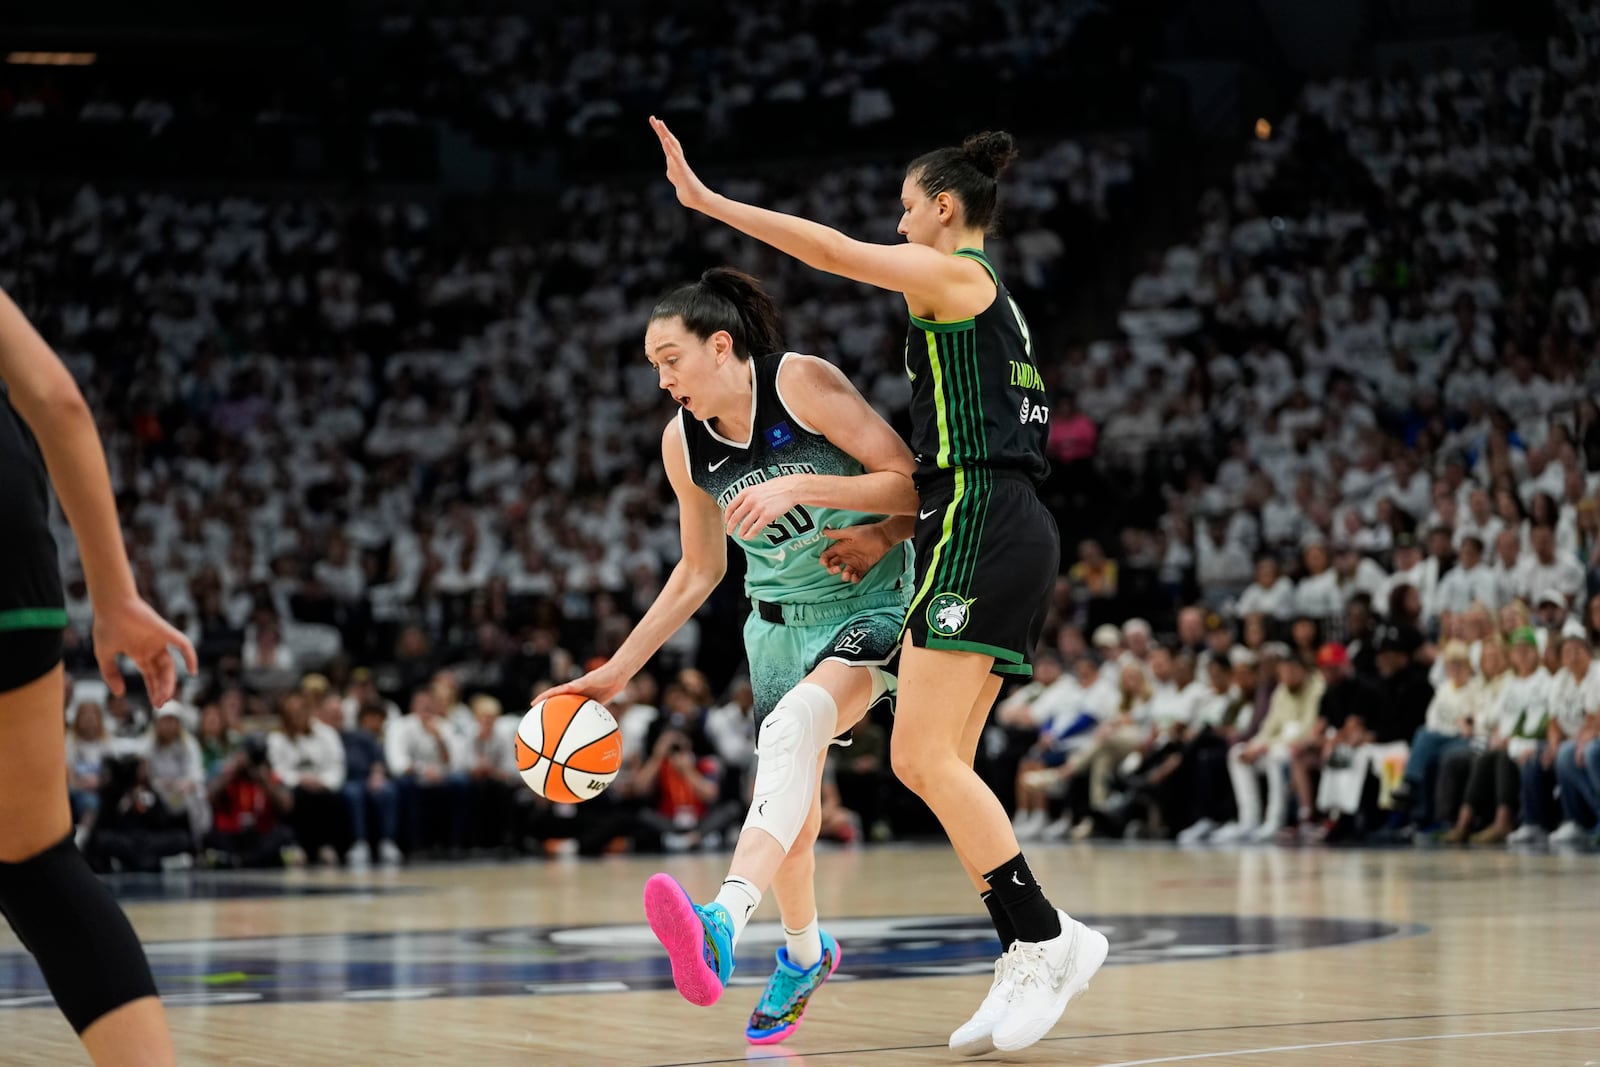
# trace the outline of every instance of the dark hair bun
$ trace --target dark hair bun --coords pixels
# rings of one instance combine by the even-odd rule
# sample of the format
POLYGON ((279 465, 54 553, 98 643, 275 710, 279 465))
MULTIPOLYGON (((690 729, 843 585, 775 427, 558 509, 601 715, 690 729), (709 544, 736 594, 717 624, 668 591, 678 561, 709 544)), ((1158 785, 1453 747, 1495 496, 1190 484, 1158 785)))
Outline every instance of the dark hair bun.
POLYGON ((1010 133, 1003 131, 985 131, 967 137, 961 147, 961 152, 979 171, 992 178, 998 178, 1017 156, 1015 141, 1010 133))

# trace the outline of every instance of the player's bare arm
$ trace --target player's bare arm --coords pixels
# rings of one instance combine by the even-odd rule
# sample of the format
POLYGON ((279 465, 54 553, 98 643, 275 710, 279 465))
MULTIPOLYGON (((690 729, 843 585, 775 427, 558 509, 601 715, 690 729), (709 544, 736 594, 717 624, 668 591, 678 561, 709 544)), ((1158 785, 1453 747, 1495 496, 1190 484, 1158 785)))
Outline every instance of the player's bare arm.
POLYGON ((866 514, 909 515, 917 511, 918 499, 913 479, 916 464, 907 446, 835 366, 813 356, 790 356, 779 371, 780 389, 794 414, 860 463, 867 473, 853 476, 797 474, 777 478, 743 489, 726 510, 726 528, 730 534, 747 538, 798 504, 848 510, 866 514))

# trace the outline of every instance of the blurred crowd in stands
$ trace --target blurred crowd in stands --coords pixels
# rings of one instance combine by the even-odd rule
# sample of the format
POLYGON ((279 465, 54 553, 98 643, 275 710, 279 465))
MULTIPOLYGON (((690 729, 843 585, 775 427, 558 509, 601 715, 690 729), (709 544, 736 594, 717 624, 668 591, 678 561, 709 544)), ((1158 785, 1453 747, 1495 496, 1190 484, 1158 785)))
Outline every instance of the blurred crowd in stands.
MULTIPOLYGON (((577 808, 545 805, 516 778, 510 735, 531 694, 608 656, 659 590, 677 555, 676 515, 655 455, 668 410, 638 349, 643 320, 662 289, 722 261, 753 270, 781 296, 791 347, 832 358, 897 426, 905 426, 901 303, 795 266, 676 209, 664 184, 610 182, 569 185, 553 233, 473 238, 416 203, 194 196, 98 187, 0 196, 0 280, 35 316, 99 411, 140 586, 197 642, 204 668, 178 702, 156 710, 104 694, 92 678, 89 607, 70 539, 60 530, 70 610, 69 772, 82 841, 105 867, 398 861, 404 853, 692 848, 726 843, 741 817, 753 744, 735 637, 745 609, 737 572, 616 703, 629 765, 607 795, 577 808)), ((1055 398, 1046 496, 1068 540, 1037 679, 1005 695, 979 759, 1026 837, 1161 836, 1187 840, 1591 840, 1600 821, 1600 428, 1600 277, 1594 5, 1570 4, 1544 52, 1495 49, 1470 66, 1317 82, 1200 202, 1196 227, 1132 279, 1115 337, 1039 353, 1055 398)), ((426 50, 470 101, 406 97, 396 109, 472 106, 494 121, 582 129, 616 118, 586 86, 662 86, 652 43, 614 26, 574 25, 571 39, 483 25, 400 19, 384 26, 387 46, 426 50), (515 75, 541 47, 560 51, 562 76, 537 85, 515 75)), ((1036 142, 1007 181, 997 265, 1024 308, 1052 306, 1085 260, 1084 235, 1120 233, 1119 197, 1140 178, 1126 143, 1036 142)), ((900 33, 888 51, 770 35, 754 15, 737 32, 779 48, 723 52, 718 82, 682 86, 684 111, 709 94, 780 101, 833 95, 870 111, 873 70, 926 61, 942 38, 900 33)), ((731 178, 725 192, 891 241, 901 161, 731 178)), ((931 823, 886 774, 886 720, 868 722, 831 763, 826 834, 844 841, 920 832, 931 823)), ((1028 67, 1054 47, 1081 5, 1055 4, 1039 26, 972 16, 998 34, 970 55, 1028 67)), ((691 45, 694 24, 659 23, 691 45)), ((873 12, 892 28, 904 3, 873 12)))

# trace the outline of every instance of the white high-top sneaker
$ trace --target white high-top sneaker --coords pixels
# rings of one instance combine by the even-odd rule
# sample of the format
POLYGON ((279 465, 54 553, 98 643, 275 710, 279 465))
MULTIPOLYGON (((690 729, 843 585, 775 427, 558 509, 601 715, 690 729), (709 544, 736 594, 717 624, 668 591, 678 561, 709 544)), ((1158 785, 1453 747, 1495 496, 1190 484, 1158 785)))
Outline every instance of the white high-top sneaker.
POLYGON ((1548 837, 1548 843, 1555 846, 1581 843, 1585 841, 1589 835, 1587 831, 1575 821, 1566 820, 1548 837))
POLYGON ((1056 1024, 1070 1001, 1084 991, 1109 954, 1109 942, 1104 935, 1058 910, 1062 931, 1058 937, 1039 943, 1017 941, 1011 948, 1010 980, 1012 988, 1002 1016, 994 1027, 992 1042, 998 1051, 1017 1051, 1040 1040, 1056 1024))
POLYGON ((994 1026, 1004 1012, 1011 995, 1012 985, 1010 973, 1011 957, 1007 952, 996 961, 994 980, 988 993, 973 1016, 952 1034, 949 1040, 950 1050, 962 1056, 979 1056, 994 1051, 996 1047, 992 1038, 994 1026))

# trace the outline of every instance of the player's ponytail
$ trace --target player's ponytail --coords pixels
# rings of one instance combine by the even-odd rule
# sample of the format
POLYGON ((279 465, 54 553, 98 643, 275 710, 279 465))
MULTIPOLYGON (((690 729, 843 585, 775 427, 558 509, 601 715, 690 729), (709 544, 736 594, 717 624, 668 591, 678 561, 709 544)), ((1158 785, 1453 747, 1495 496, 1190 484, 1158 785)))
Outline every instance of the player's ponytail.
POLYGON ((907 175, 915 177, 926 195, 932 198, 947 190, 962 203, 967 223, 986 232, 994 231, 999 219, 998 180, 1018 154, 1013 136, 1005 131, 985 131, 967 137, 960 147, 941 148, 920 156, 908 166, 907 175))
POLYGON ((782 316, 774 300, 753 276, 733 268, 717 267, 705 271, 698 281, 677 287, 663 296, 652 311, 651 321, 678 316, 690 333, 703 340, 721 330, 732 336, 734 354, 742 359, 783 351, 782 316))

